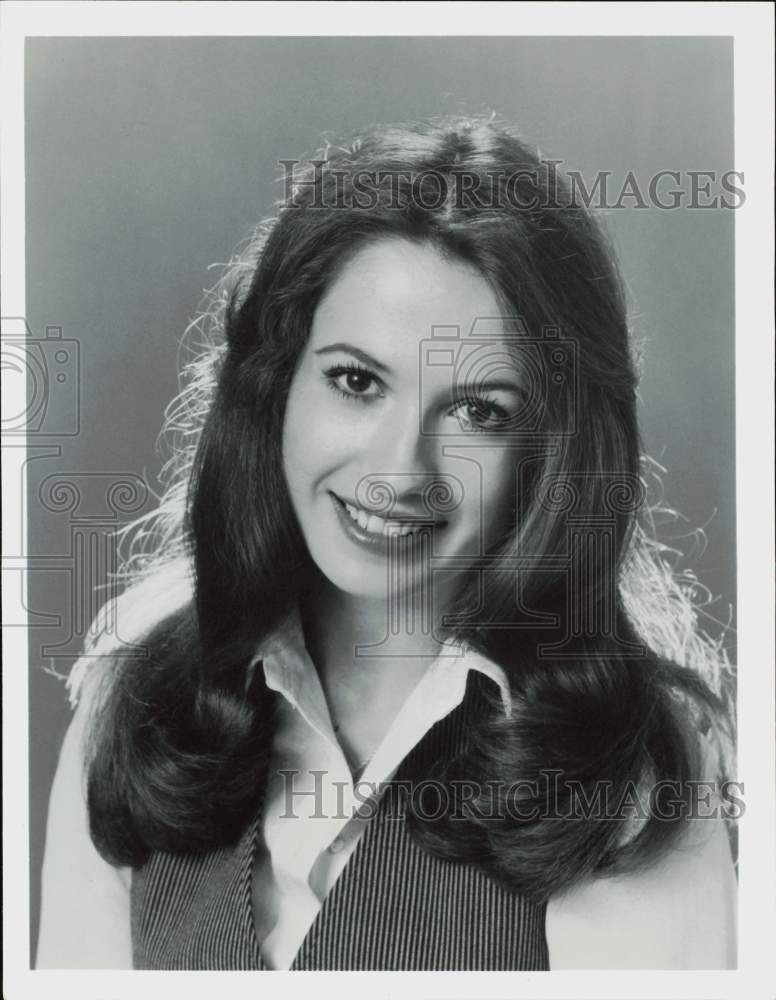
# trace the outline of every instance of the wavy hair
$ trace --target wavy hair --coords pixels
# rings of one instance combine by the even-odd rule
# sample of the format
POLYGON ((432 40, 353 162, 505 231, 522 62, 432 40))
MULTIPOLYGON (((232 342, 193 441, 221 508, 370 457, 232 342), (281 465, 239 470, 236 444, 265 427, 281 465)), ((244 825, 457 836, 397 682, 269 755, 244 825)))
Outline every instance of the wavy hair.
POLYGON ((320 298, 353 254, 369 242, 390 238, 423 243, 474 266, 491 283, 508 315, 519 315, 535 337, 552 327, 578 348, 575 393, 548 393, 539 419, 546 442, 521 476, 514 530, 490 553, 492 572, 464 579, 449 621, 450 635, 502 665, 510 678, 514 710, 508 720, 489 705, 474 722, 467 750, 455 760, 437 760, 432 775, 445 783, 464 777, 482 789, 465 822, 428 821, 417 811, 408 820, 423 848, 454 860, 476 862, 509 887, 544 899, 588 873, 621 871, 647 864, 675 839, 682 824, 651 816, 627 839, 621 823, 521 821, 493 809, 494 783, 527 782, 554 768, 592 794, 602 780, 619 792, 668 779, 682 782, 701 773, 704 742, 720 750, 720 768, 728 767, 732 671, 722 645, 701 627, 698 581, 676 571, 671 551, 655 539, 636 415, 637 373, 624 296, 611 251, 591 213, 573 203, 567 181, 493 117, 445 119, 372 127, 341 146, 327 143, 294 178, 274 218, 261 222, 234 256, 188 332, 181 393, 166 413, 165 439, 170 449, 159 507, 124 533, 125 554, 117 618, 148 649, 147 657, 120 658, 105 631, 69 678, 72 699, 86 683, 94 690, 90 731, 88 793, 92 838, 103 855, 115 863, 141 865, 153 850, 197 851, 235 839, 257 807, 273 730, 274 696, 248 668, 258 644, 306 594, 313 569, 287 494, 281 460, 281 431, 287 392, 320 298), (569 535, 571 516, 587 530, 569 535), (592 530, 607 516, 605 535, 592 530))

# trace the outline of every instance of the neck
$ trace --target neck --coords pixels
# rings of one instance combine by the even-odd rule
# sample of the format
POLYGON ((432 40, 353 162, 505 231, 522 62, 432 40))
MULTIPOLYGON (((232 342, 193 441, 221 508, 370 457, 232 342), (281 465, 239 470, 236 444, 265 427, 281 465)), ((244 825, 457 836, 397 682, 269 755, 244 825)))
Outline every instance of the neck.
POLYGON ((322 677, 353 669, 372 674, 384 666, 390 666, 393 675, 411 672, 417 674, 437 656, 441 647, 440 612, 443 594, 439 587, 432 603, 420 593, 405 592, 390 599, 383 597, 364 597, 343 592, 320 577, 301 608, 306 642, 314 663, 322 677))
POLYGON ((431 627, 428 610, 406 593, 394 599, 361 597, 343 592, 320 577, 300 608, 307 648, 319 675, 338 737, 352 765, 360 764, 370 756, 403 703, 440 651, 439 630, 431 627))
POLYGON ((355 659, 391 656, 436 656, 440 646, 431 622, 430 610, 420 601, 404 595, 391 599, 347 594, 325 581, 308 601, 303 611, 306 637, 325 658, 327 651, 334 651, 350 659, 355 659))

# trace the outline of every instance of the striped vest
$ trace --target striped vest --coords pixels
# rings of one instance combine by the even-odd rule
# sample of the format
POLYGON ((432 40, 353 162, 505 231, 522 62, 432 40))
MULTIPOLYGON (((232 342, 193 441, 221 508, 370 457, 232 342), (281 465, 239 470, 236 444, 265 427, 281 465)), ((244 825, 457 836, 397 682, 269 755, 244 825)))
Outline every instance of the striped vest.
MULTIPOLYGON (((291 970, 545 970, 549 968, 544 926, 545 907, 502 887, 473 866, 440 859, 423 851, 409 833, 397 798, 388 790, 345 867, 323 903, 291 966, 291 970)), ((251 889, 253 864, 261 828, 261 807, 236 844, 196 854, 155 853, 132 877, 132 931, 134 968, 168 970, 265 970, 254 926, 251 889)), ((425 772, 423 763, 464 750, 472 712, 482 708, 483 685, 493 683, 474 671, 469 674, 466 695, 460 707, 435 725, 406 759, 396 776, 397 781, 425 772)))

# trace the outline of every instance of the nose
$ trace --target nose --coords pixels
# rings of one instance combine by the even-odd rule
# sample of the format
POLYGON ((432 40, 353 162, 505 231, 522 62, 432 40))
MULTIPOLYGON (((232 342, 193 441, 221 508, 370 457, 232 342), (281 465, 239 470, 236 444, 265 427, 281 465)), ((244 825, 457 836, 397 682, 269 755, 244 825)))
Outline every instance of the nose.
POLYGON ((420 484, 436 471, 438 466, 438 450, 434 437, 422 433, 419 405, 405 405, 392 411, 375 429, 370 445, 371 458, 375 464, 374 472, 400 474, 406 478, 407 483, 420 484))
POLYGON ((441 477, 438 443, 433 436, 422 433, 418 406, 406 406, 400 412, 395 411, 377 426, 370 437, 366 451, 363 484, 367 486, 368 495, 380 498, 381 508, 390 497, 392 512, 423 516, 428 513, 424 499, 430 486, 441 477))

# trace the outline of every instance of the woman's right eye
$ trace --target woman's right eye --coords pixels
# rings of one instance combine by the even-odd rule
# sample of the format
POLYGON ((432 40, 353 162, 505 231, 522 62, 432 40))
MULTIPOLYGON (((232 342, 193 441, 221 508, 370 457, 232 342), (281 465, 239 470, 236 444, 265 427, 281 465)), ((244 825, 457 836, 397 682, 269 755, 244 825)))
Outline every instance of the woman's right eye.
POLYGON ((365 400, 382 396, 383 394, 376 377, 367 369, 360 366, 350 364, 348 365, 339 365, 329 369, 325 373, 326 381, 330 388, 346 399, 360 399, 365 400))

